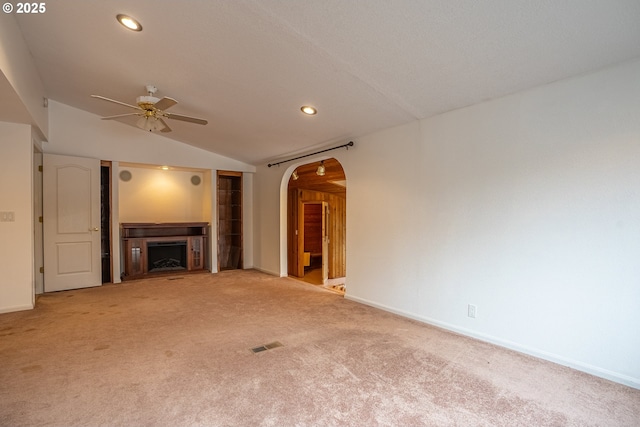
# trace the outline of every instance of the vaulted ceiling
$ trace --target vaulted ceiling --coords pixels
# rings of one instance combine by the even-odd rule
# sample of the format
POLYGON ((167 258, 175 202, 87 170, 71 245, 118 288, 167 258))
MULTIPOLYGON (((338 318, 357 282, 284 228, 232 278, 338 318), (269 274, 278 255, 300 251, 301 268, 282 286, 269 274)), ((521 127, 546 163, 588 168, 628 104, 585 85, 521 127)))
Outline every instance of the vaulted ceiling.
MULTIPOLYGON (((242 0, 216 1, 122 0, 98 1, 57 0, 46 2, 46 13, 15 15, 38 68, 49 98, 101 116, 128 113, 127 108, 89 97, 92 93, 134 104, 137 96, 145 94, 145 84, 158 86, 158 97, 169 96, 180 101, 170 112, 208 119, 208 126, 171 121, 172 132, 164 136, 255 165, 337 142, 341 143, 378 130, 455 109, 640 57, 640 2, 636 0, 403 0, 330 0, 313 2, 288 0, 242 0), (115 21, 120 12, 140 20, 144 31, 131 32, 115 21), (319 109, 316 116, 303 116, 299 107, 309 104, 319 109)), ((122 118, 123 125, 134 125, 135 120, 122 118)))

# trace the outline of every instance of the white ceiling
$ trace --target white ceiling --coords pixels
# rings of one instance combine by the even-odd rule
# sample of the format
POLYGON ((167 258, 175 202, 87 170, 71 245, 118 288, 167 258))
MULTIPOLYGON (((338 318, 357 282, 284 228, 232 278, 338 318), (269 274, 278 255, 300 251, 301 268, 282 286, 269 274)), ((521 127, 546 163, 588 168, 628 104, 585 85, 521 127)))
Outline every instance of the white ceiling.
POLYGON ((46 2, 47 11, 40 15, 15 15, 33 55, 49 98, 100 115, 127 114, 129 109, 91 98, 89 94, 98 94, 133 104, 148 83, 159 87, 158 97, 171 96, 180 102, 169 111, 208 119, 208 126, 172 121, 170 138, 252 164, 260 164, 316 147, 357 138, 361 135, 640 57, 640 0, 326 0, 313 2, 297 0, 232 0, 224 1, 126 0, 93 1, 57 0, 46 2), (140 34, 126 30, 114 19, 118 13, 130 14, 143 24, 140 34), (317 116, 307 117, 298 111, 302 104, 312 104, 320 110, 317 116))

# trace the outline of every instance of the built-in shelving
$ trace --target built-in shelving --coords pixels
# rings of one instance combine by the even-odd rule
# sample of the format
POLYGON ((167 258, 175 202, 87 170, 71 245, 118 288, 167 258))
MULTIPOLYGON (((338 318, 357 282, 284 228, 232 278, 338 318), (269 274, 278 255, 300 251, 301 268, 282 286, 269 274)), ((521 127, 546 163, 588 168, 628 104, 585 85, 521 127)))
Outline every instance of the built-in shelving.
POLYGON ((242 224, 242 172, 218 171, 217 180, 218 220, 218 258, 219 270, 243 269, 242 248, 243 237, 242 224))

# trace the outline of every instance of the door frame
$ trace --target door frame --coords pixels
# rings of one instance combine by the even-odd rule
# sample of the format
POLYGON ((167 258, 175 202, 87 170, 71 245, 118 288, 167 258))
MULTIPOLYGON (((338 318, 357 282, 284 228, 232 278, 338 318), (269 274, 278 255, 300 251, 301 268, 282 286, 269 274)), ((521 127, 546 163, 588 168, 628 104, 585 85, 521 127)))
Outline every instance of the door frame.
POLYGON ((305 227, 305 209, 306 205, 321 205, 321 219, 322 259, 322 283, 326 284, 328 280, 329 256, 329 239, 328 232, 329 228, 328 224, 329 216, 329 203, 325 201, 311 201, 299 200, 298 217, 298 237, 297 241, 298 251, 298 277, 304 277, 304 259, 305 249, 304 245, 305 227))
POLYGON ((34 229, 34 295, 38 295, 44 293, 44 247, 43 224, 43 152, 34 140, 33 167, 33 209, 34 213, 33 217, 34 229))
MULTIPOLYGON (((279 222, 280 226, 279 231, 280 240, 279 251, 279 271, 264 270, 281 277, 294 276, 299 277, 300 264, 301 264, 299 251, 298 236, 300 229, 297 219, 299 217, 300 205, 300 192, 301 190, 289 187, 290 179, 293 173, 298 167, 312 163, 316 163, 323 160, 334 159, 339 163, 343 170, 346 179, 348 182, 348 174, 344 162, 340 160, 340 156, 336 155, 332 156, 324 155, 292 163, 285 171, 281 178, 280 184, 279 203, 279 222)), ((345 202, 348 207, 348 202, 349 196, 347 191, 345 202)), ((348 213, 345 209, 345 227, 348 213)), ((345 282, 344 277, 341 277, 341 282, 345 282)), ((328 283, 335 279, 327 279, 328 283)), ((343 243, 346 245, 346 236, 343 243)))
MULTIPOLYGON (((113 214, 113 178, 112 174, 113 170, 113 166, 111 161, 102 160, 100 163, 101 169, 101 182, 102 180, 102 168, 108 168, 108 192, 107 197, 109 202, 108 221, 107 220, 108 225, 109 247, 108 249, 109 253, 109 276, 112 281, 102 283, 115 283, 114 272, 114 252, 113 229, 113 220, 112 222, 113 214)), ((104 209, 102 193, 101 194, 100 210, 102 214, 104 209)), ((101 249, 102 247, 102 237, 101 239, 101 249)), ((102 217, 101 219, 101 228, 102 226, 102 217)))

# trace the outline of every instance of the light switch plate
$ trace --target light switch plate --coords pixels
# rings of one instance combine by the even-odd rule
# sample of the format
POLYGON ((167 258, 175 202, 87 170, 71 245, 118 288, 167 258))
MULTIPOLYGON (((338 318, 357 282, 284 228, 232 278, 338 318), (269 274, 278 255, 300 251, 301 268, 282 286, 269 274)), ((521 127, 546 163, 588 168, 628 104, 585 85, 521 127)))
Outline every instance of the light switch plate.
POLYGON ((15 213, 13 212, 0 212, 0 222, 14 222, 15 220, 15 213))

